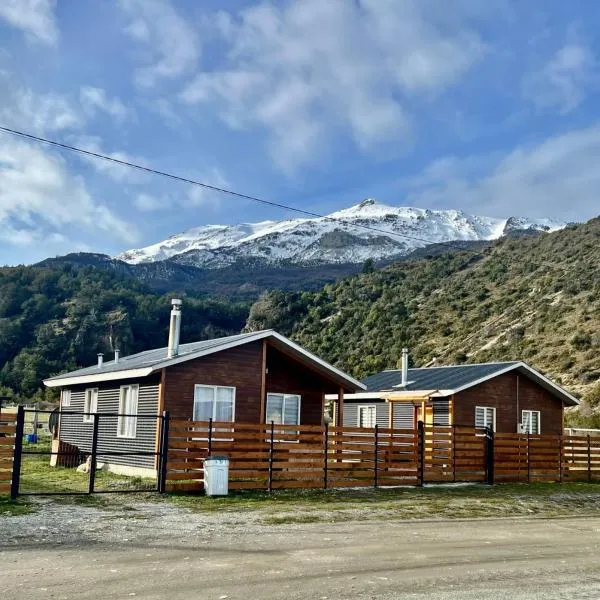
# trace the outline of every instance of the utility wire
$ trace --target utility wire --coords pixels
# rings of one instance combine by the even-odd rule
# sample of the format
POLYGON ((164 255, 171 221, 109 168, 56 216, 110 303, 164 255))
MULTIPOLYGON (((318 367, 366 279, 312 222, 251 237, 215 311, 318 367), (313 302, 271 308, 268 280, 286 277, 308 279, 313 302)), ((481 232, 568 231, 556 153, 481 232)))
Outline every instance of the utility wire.
POLYGON ((429 245, 446 246, 466 253, 470 253, 476 256, 483 255, 481 251, 471 250, 458 243, 450 241, 442 242, 436 242, 415 236, 386 230, 345 219, 335 218, 315 212, 245 194, 167 172, 155 169, 131 162, 115 158, 101 153, 95 152, 6 127, 0 125, 0 131, 9 134, 40 143, 49 145, 110 162, 173 180, 197 186, 220 193, 256 202, 265 205, 290 211, 310 217, 345 223, 351 226, 383 234, 387 236, 394 236, 420 242, 429 245))

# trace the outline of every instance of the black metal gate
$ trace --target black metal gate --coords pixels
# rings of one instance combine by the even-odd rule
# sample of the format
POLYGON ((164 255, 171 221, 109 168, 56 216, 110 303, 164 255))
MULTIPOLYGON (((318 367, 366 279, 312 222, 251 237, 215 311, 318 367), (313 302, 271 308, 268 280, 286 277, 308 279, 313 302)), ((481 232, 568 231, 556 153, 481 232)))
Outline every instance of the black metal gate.
POLYGON ((168 441, 168 414, 127 414, 103 412, 88 413, 66 409, 36 410, 19 407, 17 415, 17 428, 14 452, 13 477, 11 493, 13 499, 20 495, 78 495, 100 493, 164 492, 168 441))

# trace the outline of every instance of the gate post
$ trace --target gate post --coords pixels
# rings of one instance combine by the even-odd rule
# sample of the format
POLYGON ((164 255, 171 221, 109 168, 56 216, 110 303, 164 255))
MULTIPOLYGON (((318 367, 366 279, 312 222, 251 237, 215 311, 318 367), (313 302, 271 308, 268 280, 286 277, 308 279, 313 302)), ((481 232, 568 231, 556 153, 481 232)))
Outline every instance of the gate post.
POLYGON ((486 429, 486 482, 489 486, 494 484, 494 433, 492 428, 488 426, 486 429))
POLYGON ((98 412, 94 414, 93 433, 91 451, 91 459, 90 464, 89 479, 88 494, 92 494, 94 491, 95 478, 97 462, 97 449, 98 439, 99 421, 100 421, 98 412))
POLYGON ((158 475, 158 492, 164 494, 166 491, 166 486, 168 463, 168 451, 169 429, 169 411, 164 411, 162 415, 162 425, 161 432, 159 464, 160 467, 158 475))
POLYGON ((19 489, 22 458, 22 450, 24 427, 24 422, 25 414, 23 406, 19 405, 17 413, 17 422, 16 427, 12 469, 11 488, 10 496, 12 501, 16 500, 19 493, 19 489))
POLYGON ((418 438, 417 442, 418 446, 418 461, 419 467, 418 486, 422 487, 424 482, 425 460, 425 444, 424 425, 423 421, 419 420, 418 423, 418 438))

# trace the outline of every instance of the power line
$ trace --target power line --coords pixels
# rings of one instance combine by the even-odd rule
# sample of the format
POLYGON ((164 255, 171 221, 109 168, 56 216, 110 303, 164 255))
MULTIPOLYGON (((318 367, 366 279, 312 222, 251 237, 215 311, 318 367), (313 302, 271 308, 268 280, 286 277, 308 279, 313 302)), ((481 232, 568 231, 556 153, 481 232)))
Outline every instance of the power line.
POLYGON ((429 245, 433 244, 453 248, 466 253, 470 253, 475 256, 484 255, 481 251, 471 250, 455 242, 450 241, 442 242, 433 242, 424 238, 396 232, 392 232, 360 223, 356 223, 348 219, 340 219, 288 205, 272 201, 209 184, 167 172, 109 156, 101 153, 88 150, 78 147, 6 127, 0 125, 0 131, 6 133, 40 143, 49 145, 120 165, 177 181, 201 187, 216 192, 256 202, 265 205, 290 211, 310 217, 345 223, 351 226, 356 227, 390 236, 394 236, 420 242, 429 245))

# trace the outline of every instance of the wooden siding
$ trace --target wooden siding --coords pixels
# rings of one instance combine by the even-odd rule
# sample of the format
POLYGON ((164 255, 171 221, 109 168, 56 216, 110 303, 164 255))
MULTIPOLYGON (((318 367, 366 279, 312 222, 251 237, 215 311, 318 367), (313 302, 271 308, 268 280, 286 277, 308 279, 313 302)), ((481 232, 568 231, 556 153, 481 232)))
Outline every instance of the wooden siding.
POLYGON ((475 406, 486 406, 496 408, 496 431, 500 433, 517 433, 517 424, 521 422, 521 410, 540 410, 541 434, 561 435, 563 428, 563 409, 561 401, 540 386, 523 375, 513 371, 496 377, 455 395, 454 406, 454 423, 461 426, 475 426, 475 406))
POLYGON ((446 398, 442 398, 438 399, 432 399, 433 411, 433 426, 449 426, 451 421, 450 416, 450 409, 449 400, 446 398))
MULTIPOLYGON (((235 421, 242 423, 258 423, 264 420, 263 410, 265 399, 261 397, 263 378, 263 358, 262 341, 256 341, 201 358, 192 360, 170 367, 166 370, 164 382, 164 394, 165 408, 173 418, 191 419, 193 415, 194 395, 195 384, 222 386, 232 386, 236 388, 235 405, 235 421)), ((323 403, 324 393, 331 393, 337 389, 336 384, 328 381, 308 368, 267 344, 266 366, 267 370, 264 383, 264 393, 284 393, 301 395, 301 424, 321 424, 323 417, 323 403)))
MULTIPOLYGON (((155 377, 132 381, 110 382, 110 387, 98 385, 98 413, 119 413, 120 386, 136 383, 140 384, 138 400, 138 415, 150 415, 152 418, 138 418, 135 438, 117 438, 117 417, 99 417, 98 454, 98 461, 121 465, 146 468, 154 468, 156 459, 152 456, 104 456, 101 452, 155 452, 156 447, 157 419, 159 396, 159 386, 155 377)), ((83 452, 87 453, 91 451, 93 423, 84 423, 82 414, 62 414, 60 421, 60 440, 76 446, 83 452)), ((85 386, 71 389, 71 405, 63 410, 76 412, 84 410, 85 386)))
POLYGON ((411 402, 394 402, 393 405, 393 419, 392 427, 402 429, 412 429, 415 425, 415 409, 411 402))

